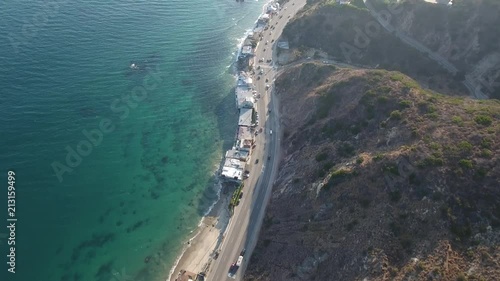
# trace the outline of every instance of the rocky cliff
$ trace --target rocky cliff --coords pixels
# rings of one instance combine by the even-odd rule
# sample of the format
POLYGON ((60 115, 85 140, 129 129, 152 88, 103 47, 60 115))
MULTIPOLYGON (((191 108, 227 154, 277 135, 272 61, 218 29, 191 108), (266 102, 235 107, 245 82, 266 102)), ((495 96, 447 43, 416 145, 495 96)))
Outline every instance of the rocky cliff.
POLYGON ((455 0, 451 6, 430 4, 423 1, 412 0, 401 3, 390 20, 391 24, 445 58, 456 66, 460 71, 471 76, 471 78, 480 82, 478 85, 487 93, 496 98, 500 98, 500 29, 497 28, 500 24, 500 1, 492 0, 455 0))
POLYGON ((329 58, 358 65, 400 71, 414 78, 425 87, 450 95, 469 95, 471 88, 478 89, 487 96, 500 99, 500 30, 496 27, 500 25, 500 1, 488 0, 457 0, 453 6, 431 4, 421 0, 400 1, 396 4, 387 5, 388 0, 367 0, 373 3, 373 12, 381 14, 392 31, 382 27, 366 7, 362 0, 353 0, 350 5, 340 5, 331 0, 310 0, 304 10, 292 19, 284 31, 284 37, 290 41, 290 46, 298 53, 297 60, 308 49, 316 50, 318 54, 325 53, 329 58), (451 72, 442 67, 426 53, 411 46, 401 40, 402 35, 424 46, 450 63, 456 71, 451 72), (466 78, 473 82, 467 90, 460 82, 466 78))
POLYGON ((316 63, 307 63, 290 67, 276 79, 276 85, 285 132, 282 138, 283 159, 257 246, 252 256, 244 280, 495 280, 500 274, 500 162, 500 102, 495 100, 479 101, 441 95, 421 88, 417 82, 399 72, 359 69, 343 69, 316 63))

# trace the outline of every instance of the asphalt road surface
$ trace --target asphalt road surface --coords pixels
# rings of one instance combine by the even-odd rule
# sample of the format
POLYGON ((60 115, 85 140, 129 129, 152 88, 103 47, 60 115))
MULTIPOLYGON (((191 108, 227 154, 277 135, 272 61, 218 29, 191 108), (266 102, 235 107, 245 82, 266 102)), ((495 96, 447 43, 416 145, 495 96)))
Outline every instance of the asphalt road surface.
POLYGON ((213 261, 207 277, 209 281, 217 281, 234 280, 227 276, 232 263, 236 262, 242 249, 247 249, 242 264, 236 274, 235 280, 242 280, 246 268, 252 252, 255 247, 267 204, 269 200, 273 183, 277 173, 280 159, 280 136, 282 132, 279 121, 277 100, 274 96, 273 81, 275 76, 274 57, 272 65, 265 60, 272 58, 273 54, 272 49, 276 48, 275 44, 288 20, 294 16, 297 11, 305 5, 306 0, 292 0, 282 6, 281 12, 270 20, 269 26, 274 25, 274 30, 270 28, 263 32, 264 39, 256 47, 254 69, 259 65, 265 72, 258 81, 254 76, 254 84, 255 88, 261 96, 256 105, 259 116, 259 127, 263 127, 263 132, 256 137, 256 147, 251 155, 250 164, 250 177, 246 180, 243 190, 243 198, 235 209, 234 214, 226 231, 218 259, 213 261), (264 58, 264 63, 258 63, 259 58, 264 58), (270 87, 266 91, 266 78, 270 87), (270 41, 266 46, 265 41, 270 41), (254 163, 258 159, 258 163, 254 163))

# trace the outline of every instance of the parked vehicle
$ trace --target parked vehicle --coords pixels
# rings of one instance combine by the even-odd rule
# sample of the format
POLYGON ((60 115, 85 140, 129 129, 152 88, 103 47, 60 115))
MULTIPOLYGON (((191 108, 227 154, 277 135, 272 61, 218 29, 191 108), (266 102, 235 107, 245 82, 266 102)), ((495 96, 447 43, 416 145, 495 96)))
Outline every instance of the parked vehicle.
POLYGON ((235 263, 232 264, 230 268, 228 273, 228 277, 235 279, 236 273, 241 265, 243 261, 243 257, 244 256, 240 255, 235 263))

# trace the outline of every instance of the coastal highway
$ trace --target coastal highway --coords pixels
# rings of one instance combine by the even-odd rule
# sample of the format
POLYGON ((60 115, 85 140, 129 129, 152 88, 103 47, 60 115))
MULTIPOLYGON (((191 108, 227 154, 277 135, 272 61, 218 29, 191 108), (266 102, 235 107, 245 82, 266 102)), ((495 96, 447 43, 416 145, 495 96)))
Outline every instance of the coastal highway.
POLYGON ((229 268, 237 259, 242 249, 246 248, 243 263, 236 275, 236 280, 242 280, 252 252, 255 247, 267 204, 269 200, 274 180, 276 176, 280 159, 280 136, 282 132, 280 125, 278 113, 278 102, 274 95, 273 81, 277 69, 274 67, 273 48, 288 20, 294 16, 297 11, 305 5, 306 0, 292 0, 283 5, 279 15, 271 17, 269 25, 275 25, 274 30, 269 29, 263 32, 263 40, 256 46, 254 69, 259 65, 265 71, 257 81, 258 69, 253 79, 255 88, 261 96, 256 105, 260 124, 263 128, 263 132, 256 137, 256 147, 251 155, 250 164, 250 177, 244 182, 243 197, 240 203, 236 208, 224 236, 218 259, 214 260, 207 275, 207 281, 217 281, 234 280, 228 277, 229 268), (273 57, 272 65, 265 61, 273 57), (266 79, 271 87, 266 91, 266 79), (259 58, 264 58, 264 63, 258 63, 259 58), (270 41, 266 46, 265 41, 270 41), (275 42, 271 43, 274 38, 275 42))

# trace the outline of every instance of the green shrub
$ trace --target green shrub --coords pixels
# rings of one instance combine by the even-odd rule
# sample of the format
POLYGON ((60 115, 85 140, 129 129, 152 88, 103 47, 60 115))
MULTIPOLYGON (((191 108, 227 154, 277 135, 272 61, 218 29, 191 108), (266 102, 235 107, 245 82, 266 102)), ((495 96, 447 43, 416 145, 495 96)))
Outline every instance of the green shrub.
POLYGON ((344 181, 348 179, 353 173, 351 170, 349 170, 341 168, 341 169, 334 171, 330 174, 331 176, 328 182, 324 185, 324 189, 328 190, 329 189, 335 185, 344 181))
POLYGON ((426 115, 426 116, 433 120, 437 120, 439 116, 437 112, 432 112, 427 114, 426 115))
POLYGON ((474 120, 475 122, 481 125, 485 126, 489 126, 491 125, 493 121, 491 117, 489 116, 483 115, 479 115, 474 118, 474 120))
POLYGON ((374 161, 378 161, 384 158, 384 154, 382 153, 377 153, 373 158, 374 161))
POLYGON ((359 157, 356 159, 356 163, 358 164, 362 164, 364 160, 363 157, 359 157))
POLYGON ((433 142, 428 146, 433 150, 438 150, 442 147, 441 146, 439 143, 433 142))
POLYGON ((482 167, 480 167, 480 168, 476 170, 476 172, 474 176, 474 179, 479 180, 483 179, 487 175, 488 171, 486 168, 482 167))
POLYGON ((389 163, 384 166, 384 171, 386 171, 398 176, 400 175, 399 172, 399 170, 397 164, 393 163, 389 163))
POLYGON ((408 100, 403 100, 399 102, 400 109, 401 108, 409 108, 411 106, 412 102, 408 100))
POLYGON ((491 158, 492 156, 492 151, 488 149, 483 149, 481 152, 480 156, 484 158, 491 158))
POLYGON ((487 149, 491 148, 492 144, 492 140, 490 138, 486 137, 482 139, 481 146, 483 148, 487 148, 487 149))
POLYGON ((326 160, 328 158, 328 154, 326 152, 322 152, 318 154, 317 154, 315 158, 317 162, 320 162, 326 160))
POLYGON ((472 151, 473 147, 469 142, 465 141, 461 141, 460 143, 459 141, 458 147, 462 152, 467 153, 471 151, 472 151))
POLYGON ((459 161, 459 165, 464 168, 471 169, 473 168, 473 164, 471 160, 466 159, 462 159, 459 161))
POLYGON ((461 117, 459 116, 453 116, 452 118, 452 122, 460 126, 463 126, 464 123, 461 117))
POLYGON ((441 158, 439 158, 434 156, 430 156, 417 163, 417 166, 421 168, 431 167, 436 166, 441 166, 444 164, 444 160, 441 158))
POLYGON ((394 110, 396 111, 392 111, 390 114, 390 118, 394 120, 400 120, 402 116, 400 111, 398 110, 394 110))
POLYGON ((340 156, 345 157, 353 156, 355 152, 355 148, 353 145, 348 142, 342 142, 338 147, 338 149, 337 150, 340 156))
POLYGON ((382 104, 387 103, 388 99, 386 96, 378 96, 377 98, 377 102, 382 104))

